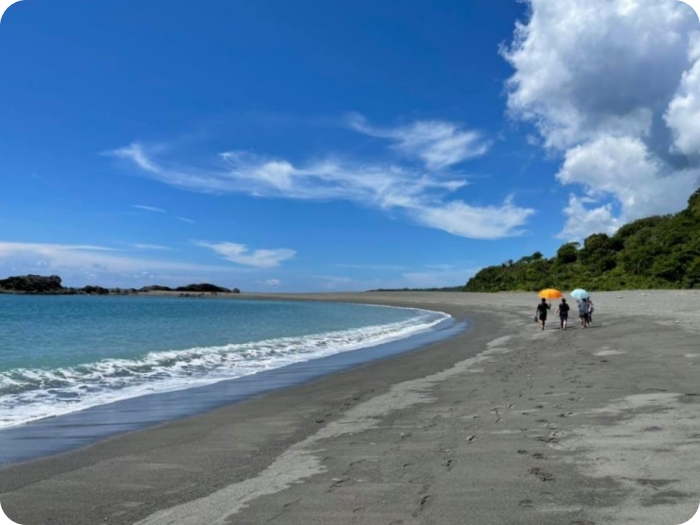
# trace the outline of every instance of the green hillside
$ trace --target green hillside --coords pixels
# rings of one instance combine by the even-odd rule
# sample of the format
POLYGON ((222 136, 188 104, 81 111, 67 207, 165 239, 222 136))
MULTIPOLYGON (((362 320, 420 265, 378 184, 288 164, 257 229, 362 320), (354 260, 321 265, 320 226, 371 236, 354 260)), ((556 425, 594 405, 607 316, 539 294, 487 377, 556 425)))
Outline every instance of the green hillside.
POLYGON ((595 290, 643 289, 658 288, 700 288, 700 189, 689 198, 688 208, 678 214, 644 218, 625 225, 613 235, 595 234, 586 238, 582 246, 578 243, 567 243, 560 247, 555 257, 548 259, 538 252, 515 261, 509 261, 501 265, 484 268, 468 281, 465 288, 468 292, 535 291, 549 287, 569 290, 578 287, 595 290))

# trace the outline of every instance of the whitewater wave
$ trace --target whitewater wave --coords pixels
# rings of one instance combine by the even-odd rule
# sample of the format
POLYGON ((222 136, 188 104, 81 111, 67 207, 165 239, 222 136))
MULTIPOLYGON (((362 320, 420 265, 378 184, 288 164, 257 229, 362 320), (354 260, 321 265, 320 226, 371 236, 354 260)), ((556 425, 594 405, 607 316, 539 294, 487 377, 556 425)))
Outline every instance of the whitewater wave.
POLYGON ((15 369, 0 373, 0 429, 18 425, 43 418, 65 414, 129 398, 184 389, 236 378, 287 365, 404 338, 429 329, 448 318, 447 314, 416 310, 417 316, 404 321, 355 329, 211 347, 200 347, 183 350, 151 352, 138 359, 107 359, 77 366, 53 369, 15 369))

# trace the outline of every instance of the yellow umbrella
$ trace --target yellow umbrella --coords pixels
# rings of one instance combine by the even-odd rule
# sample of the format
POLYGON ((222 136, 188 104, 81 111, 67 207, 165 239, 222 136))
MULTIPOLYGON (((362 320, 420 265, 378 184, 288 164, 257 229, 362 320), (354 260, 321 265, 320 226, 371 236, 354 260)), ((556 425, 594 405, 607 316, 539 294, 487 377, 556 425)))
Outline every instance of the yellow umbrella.
POLYGON ((549 288, 550 289, 545 289, 539 292, 538 295, 540 298, 549 299, 557 299, 563 297, 563 294, 559 291, 555 289, 549 288))

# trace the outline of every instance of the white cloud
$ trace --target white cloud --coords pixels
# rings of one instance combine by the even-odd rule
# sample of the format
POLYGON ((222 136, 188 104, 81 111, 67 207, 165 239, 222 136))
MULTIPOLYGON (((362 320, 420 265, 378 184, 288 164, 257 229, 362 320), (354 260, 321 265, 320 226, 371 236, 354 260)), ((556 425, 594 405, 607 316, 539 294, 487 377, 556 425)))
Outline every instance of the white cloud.
POLYGON ((499 206, 475 207, 471 206, 461 201, 452 201, 440 206, 417 206, 413 209, 419 222, 426 225, 458 236, 476 239, 491 239, 503 237, 503 232, 508 232, 509 235, 519 235, 523 231, 518 227, 524 224, 530 216, 534 214, 534 210, 517 207, 507 200, 499 206))
POLYGON ((190 224, 194 224, 196 222, 192 220, 184 217, 177 217, 177 220, 179 220, 186 223, 190 224))
POLYGON ((265 282, 267 286, 274 287, 279 286, 281 283, 282 282, 278 279, 269 279, 265 282))
POLYGON ((156 271, 205 272, 213 272, 230 271, 231 267, 200 265, 164 260, 157 260, 126 256, 117 250, 107 247, 88 245, 75 245, 39 243, 0 242, 0 263, 3 267, 11 264, 13 268, 22 269, 27 269, 37 265, 37 260, 41 261, 41 266, 53 272, 72 271, 86 271, 97 269, 114 273, 129 273, 147 271, 151 273, 156 271))
POLYGON ((389 211, 396 210, 404 213, 418 224, 447 231, 456 235, 484 239, 490 239, 516 235, 534 210, 517 207, 507 200, 504 204, 479 207, 470 205, 460 200, 447 200, 448 195, 466 186, 466 181, 432 174, 402 166, 354 163, 343 162, 333 158, 297 166, 286 160, 265 158, 247 152, 231 151, 219 154, 225 165, 217 170, 185 169, 165 167, 148 156, 140 143, 111 152, 120 158, 129 159, 147 175, 167 184, 189 190, 214 193, 240 192, 259 197, 304 200, 344 200, 389 211), (470 224, 459 224, 467 219, 470 224))
POLYGON ((297 251, 290 249, 259 249, 251 252, 248 247, 242 244, 228 242, 212 243, 197 241, 196 245, 212 249, 226 259, 237 264, 259 268, 264 268, 277 267, 283 262, 294 257, 297 251))
POLYGON ((700 103, 697 96, 700 85, 700 69, 693 66, 699 55, 697 17, 689 7, 675 0, 568 0, 528 0, 531 9, 527 23, 517 23, 514 42, 501 52, 516 70, 508 83, 508 106, 512 116, 534 123, 548 150, 565 153, 565 160, 557 177, 561 183, 580 187, 582 195, 573 194, 565 211, 568 221, 561 235, 586 235, 598 230, 612 231, 627 221, 650 214, 679 211, 700 180, 698 161, 700 103))
POLYGON ((133 205, 133 207, 139 209, 147 211, 162 213, 166 213, 166 210, 156 207, 141 205, 133 205))
POLYGON ((585 207, 585 203, 590 203, 590 199, 581 198, 571 195, 568 206, 564 209, 564 213, 567 219, 564 229, 557 235, 567 241, 578 241, 592 233, 592 232, 612 234, 624 223, 614 216, 612 204, 608 203, 600 206, 592 207, 585 207))
POLYGON ((690 70, 684 73, 677 93, 669 105, 665 117, 665 121, 673 133, 675 149, 681 153, 690 156, 700 156, 700 59, 698 59, 690 70))
POLYGON ((380 128, 369 125, 364 117, 355 114, 350 117, 349 122, 351 128, 357 131, 370 136, 388 139, 394 142, 396 149, 408 156, 417 156, 423 161, 428 169, 439 170, 462 162, 468 159, 481 156, 487 153, 491 143, 486 141, 479 132, 462 129, 458 124, 442 121, 419 121, 406 126, 391 128, 380 128))
POLYGON ((567 151, 565 160, 557 176, 563 184, 576 184, 582 187, 589 198, 598 200, 613 197, 620 207, 620 211, 614 225, 618 226, 635 219, 651 215, 670 213, 684 207, 690 194, 694 191, 700 178, 700 170, 674 170, 662 162, 658 157, 651 155, 642 141, 638 138, 602 136, 598 139, 567 151))

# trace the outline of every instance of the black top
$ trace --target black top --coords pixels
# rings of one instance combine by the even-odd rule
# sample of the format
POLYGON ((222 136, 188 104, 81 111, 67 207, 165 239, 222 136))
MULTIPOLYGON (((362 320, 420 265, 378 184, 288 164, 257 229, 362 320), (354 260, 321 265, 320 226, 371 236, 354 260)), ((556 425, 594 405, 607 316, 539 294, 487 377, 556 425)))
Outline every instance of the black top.
POLYGON ((538 303, 537 309, 540 314, 546 314, 548 309, 550 309, 550 305, 545 303, 540 303, 539 305, 538 303))
POLYGON ((569 312, 570 308, 569 304, 565 303, 563 303, 559 305, 559 309, 560 313, 565 314, 566 314, 569 312))

